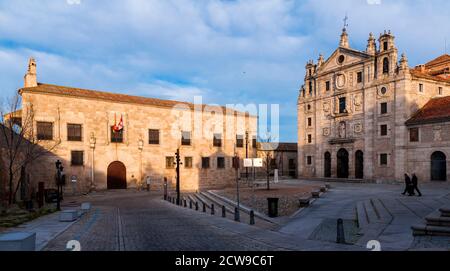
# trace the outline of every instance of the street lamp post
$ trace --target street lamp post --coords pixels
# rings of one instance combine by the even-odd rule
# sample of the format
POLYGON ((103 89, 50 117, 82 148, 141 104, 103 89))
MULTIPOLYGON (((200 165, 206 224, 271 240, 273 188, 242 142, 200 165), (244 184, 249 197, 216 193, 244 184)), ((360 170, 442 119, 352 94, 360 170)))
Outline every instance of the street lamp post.
POLYGON ((64 168, 60 160, 56 160, 55 164, 57 171, 57 176, 56 180, 57 186, 57 210, 60 211, 61 209, 60 204, 61 200, 62 188, 62 173, 64 168))
POLYGON ((175 161, 176 167, 176 189, 177 197, 176 204, 179 205, 180 205, 180 165, 182 164, 181 162, 180 155, 180 151, 178 148, 176 154, 175 152, 176 158, 176 163, 175 161))

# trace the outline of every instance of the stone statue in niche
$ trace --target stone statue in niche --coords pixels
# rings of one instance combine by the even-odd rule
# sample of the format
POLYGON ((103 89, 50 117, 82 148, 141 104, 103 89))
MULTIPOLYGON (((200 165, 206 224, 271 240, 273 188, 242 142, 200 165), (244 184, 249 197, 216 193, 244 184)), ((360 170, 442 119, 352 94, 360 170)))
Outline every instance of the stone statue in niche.
POLYGON ((330 103, 328 102, 324 102, 323 105, 323 110, 325 113, 329 113, 331 108, 330 107, 330 103))
POLYGON ((362 96, 360 94, 356 94, 358 95, 355 95, 354 100, 355 109, 356 111, 360 111, 362 106, 362 96))
POLYGON ((338 132, 339 138, 346 138, 346 123, 342 121, 342 122, 339 123, 339 130, 338 128, 339 134, 338 132))

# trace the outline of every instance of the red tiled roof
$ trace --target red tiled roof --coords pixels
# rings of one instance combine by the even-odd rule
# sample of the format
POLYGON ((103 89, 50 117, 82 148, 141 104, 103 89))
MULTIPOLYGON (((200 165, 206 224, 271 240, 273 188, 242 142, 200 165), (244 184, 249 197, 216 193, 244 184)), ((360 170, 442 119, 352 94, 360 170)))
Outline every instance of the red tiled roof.
POLYGON ((431 99, 428 103, 414 114, 406 123, 406 125, 410 125, 423 124, 445 122, 450 121, 450 95, 445 97, 435 98, 431 99))
POLYGON ((432 75, 425 72, 421 72, 420 70, 416 68, 417 69, 411 69, 410 71, 412 76, 419 78, 427 79, 432 80, 450 83, 450 78, 447 78, 447 79, 437 75, 432 75))
MULTIPOLYGON (((128 95, 108 92, 84 89, 69 87, 46 84, 39 83, 37 87, 23 88, 19 90, 19 93, 27 92, 36 93, 50 94, 62 96, 67 96, 108 101, 122 103, 129 103, 145 105, 152 106, 172 108, 177 105, 185 105, 192 109, 194 108, 194 104, 192 103, 177 101, 135 96, 128 95)), ((220 106, 225 114, 227 109, 227 108, 223 106, 220 106)), ((239 112, 228 109, 232 112, 239 112)), ((201 105, 202 107, 207 106, 205 105, 201 105)))
POLYGON ((428 69, 429 67, 441 64, 445 62, 450 62, 450 55, 446 54, 443 55, 425 64, 425 65, 428 69))
POLYGON ((297 143, 285 143, 279 142, 281 143, 275 142, 268 142, 270 143, 264 142, 258 142, 257 146, 258 150, 262 151, 266 151, 271 150, 269 151, 289 152, 296 152, 298 151, 298 147, 297 143))

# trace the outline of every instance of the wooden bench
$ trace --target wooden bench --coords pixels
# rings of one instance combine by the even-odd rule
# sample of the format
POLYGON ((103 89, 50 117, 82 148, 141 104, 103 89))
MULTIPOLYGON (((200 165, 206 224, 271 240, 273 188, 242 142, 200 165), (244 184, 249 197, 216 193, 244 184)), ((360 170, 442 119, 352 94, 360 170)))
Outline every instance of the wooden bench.
POLYGON ((310 205, 311 197, 303 197, 299 199, 299 204, 300 208, 304 207, 308 207, 310 205))
POLYGON ((320 191, 312 191, 311 194, 313 198, 320 198, 320 191))

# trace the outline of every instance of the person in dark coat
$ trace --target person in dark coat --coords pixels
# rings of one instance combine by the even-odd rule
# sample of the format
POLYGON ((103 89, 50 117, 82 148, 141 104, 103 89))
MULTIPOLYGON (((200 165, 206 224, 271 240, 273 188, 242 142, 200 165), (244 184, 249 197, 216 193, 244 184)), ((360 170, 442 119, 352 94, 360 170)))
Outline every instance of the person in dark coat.
POLYGON ((415 173, 413 173, 411 183, 412 181, 412 193, 414 193, 414 191, 417 191, 419 197, 423 196, 422 195, 421 191, 418 188, 418 179, 415 173))
POLYGON ((407 173, 405 173, 405 188, 403 193, 402 194, 402 195, 406 195, 407 192, 408 194, 408 196, 413 196, 413 187, 411 179, 407 173))

